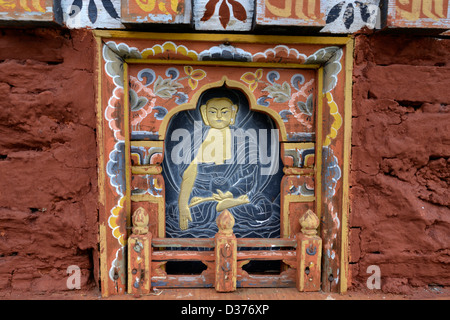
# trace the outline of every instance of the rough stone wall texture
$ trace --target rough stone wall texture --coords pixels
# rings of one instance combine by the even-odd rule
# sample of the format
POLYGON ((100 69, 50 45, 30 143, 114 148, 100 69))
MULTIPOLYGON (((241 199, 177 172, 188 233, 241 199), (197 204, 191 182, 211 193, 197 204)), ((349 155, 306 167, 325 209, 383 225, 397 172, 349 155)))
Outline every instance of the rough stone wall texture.
POLYGON ((96 151, 95 84, 94 77, 95 41, 90 31, 58 31, 47 29, 12 30, 2 29, 0 33, 0 224, 0 297, 18 291, 38 293, 66 290, 67 267, 74 264, 81 268, 81 287, 87 288, 96 283, 98 264, 98 231, 96 151))
POLYGON ((386 292, 409 293, 413 287, 450 286, 450 74, 450 40, 399 35, 378 35, 361 35, 356 37, 354 75, 352 146, 350 231, 352 285, 356 288, 365 287, 367 278, 371 275, 366 273, 368 265, 380 266, 381 278, 381 289, 386 292))

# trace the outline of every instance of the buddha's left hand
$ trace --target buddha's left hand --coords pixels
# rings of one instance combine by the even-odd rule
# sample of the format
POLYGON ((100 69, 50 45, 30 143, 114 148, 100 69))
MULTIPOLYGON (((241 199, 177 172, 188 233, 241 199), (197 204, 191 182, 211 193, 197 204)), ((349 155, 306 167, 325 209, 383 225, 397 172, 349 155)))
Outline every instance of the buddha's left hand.
POLYGON ((216 211, 219 212, 223 211, 223 210, 237 206, 244 204, 246 204, 250 202, 247 195, 242 195, 234 199, 233 197, 224 199, 225 200, 218 201, 218 203, 216 207, 216 211))
POLYGON ((217 193, 213 193, 214 200, 218 201, 218 202, 222 201, 226 199, 233 198, 233 194, 229 191, 228 191, 224 193, 220 190, 217 190, 217 193))

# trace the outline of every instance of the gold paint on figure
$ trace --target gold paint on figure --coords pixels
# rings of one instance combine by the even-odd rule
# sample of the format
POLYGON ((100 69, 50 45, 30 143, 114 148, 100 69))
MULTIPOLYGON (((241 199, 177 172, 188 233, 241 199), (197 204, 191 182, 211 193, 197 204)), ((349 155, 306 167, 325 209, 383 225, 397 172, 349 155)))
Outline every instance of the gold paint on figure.
POLYGON ((232 192, 219 190, 210 197, 193 197, 190 204, 189 199, 194 185, 197 174, 197 165, 200 163, 208 163, 223 164, 227 160, 231 159, 231 132, 229 126, 234 124, 236 115, 239 107, 235 105, 227 97, 209 99, 200 109, 204 124, 211 127, 198 152, 194 159, 183 174, 178 201, 179 209, 179 226, 182 231, 188 229, 188 222, 192 220, 190 208, 206 201, 217 201, 216 211, 220 212, 226 209, 250 202, 246 194, 233 199, 232 192))

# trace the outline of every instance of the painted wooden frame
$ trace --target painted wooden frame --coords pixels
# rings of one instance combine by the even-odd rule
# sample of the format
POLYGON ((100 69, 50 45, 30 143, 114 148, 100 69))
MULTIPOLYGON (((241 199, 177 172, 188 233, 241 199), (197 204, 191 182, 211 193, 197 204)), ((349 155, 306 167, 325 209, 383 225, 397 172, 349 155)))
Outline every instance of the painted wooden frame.
POLYGON ((164 185, 161 171, 160 160, 164 155, 155 156, 155 161, 144 165, 136 165, 131 147, 162 148, 166 128, 170 117, 180 111, 191 108, 201 90, 227 82, 246 93, 254 110, 268 114, 276 123, 280 131, 280 142, 285 175, 281 184, 281 238, 292 239, 298 232, 298 223, 293 222, 310 208, 320 217, 320 235, 323 241, 322 264, 322 291, 345 292, 347 288, 348 266, 348 240, 347 231, 348 209, 348 188, 351 118, 351 97, 353 53, 353 39, 349 37, 302 37, 219 34, 167 34, 109 31, 95 31, 98 47, 97 135, 98 139, 100 230, 100 274, 102 295, 123 294, 127 291, 127 263, 126 246, 131 227, 131 214, 138 204, 145 203, 147 211, 153 212, 150 216, 150 231, 154 238, 164 238, 164 185), (192 90, 187 103, 170 110, 154 110, 161 116, 154 136, 145 141, 132 141, 130 123, 130 90, 139 90, 129 85, 130 68, 142 64, 164 66, 185 66, 186 78, 192 90), (261 97, 255 97, 252 88, 258 92, 257 86, 266 70, 291 70, 285 74, 294 75, 296 70, 311 70, 315 75, 315 137, 305 142, 295 134, 296 126, 293 117, 283 118, 287 112, 280 107, 270 109, 261 97), (241 68, 243 72, 241 79, 232 80, 225 77, 212 82, 200 76, 196 78, 193 71, 211 66, 225 68, 241 68), (132 178, 145 174, 149 178, 156 191, 140 195, 132 195, 132 178), (310 183, 314 177, 314 196, 304 195, 298 192, 300 184, 310 183), (211 59, 213 52, 225 53, 217 60, 211 59), (312 147, 314 156, 307 158, 304 151, 312 147))

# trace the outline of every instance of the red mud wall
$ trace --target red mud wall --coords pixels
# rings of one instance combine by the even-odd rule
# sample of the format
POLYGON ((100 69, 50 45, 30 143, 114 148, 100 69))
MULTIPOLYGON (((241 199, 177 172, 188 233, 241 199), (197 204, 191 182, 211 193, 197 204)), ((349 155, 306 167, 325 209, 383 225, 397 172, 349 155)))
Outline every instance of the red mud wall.
POLYGON ((4 30, 0 31, 0 246, 0 297, 13 292, 48 292, 66 290, 67 267, 76 264, 81 270, 81 287, 86 288, 95 283, 98 271, 96 137, 94 62, 95 52, 95 42, 90 32, 66 32, 47 30, 4 30))
POLYGON ((371 275, 366 272, 369 265, 378 265, 381 273, 381 289, 386 292, 407 293, 414 287, 441 286, 450 286, 450 40, 408 37, 404 35, 393 36, 379 35, 361 35, 356 38, 354 74, 351 185, 350 235, 352 284, 354 288, 365 287, 367 278, 371 275))

